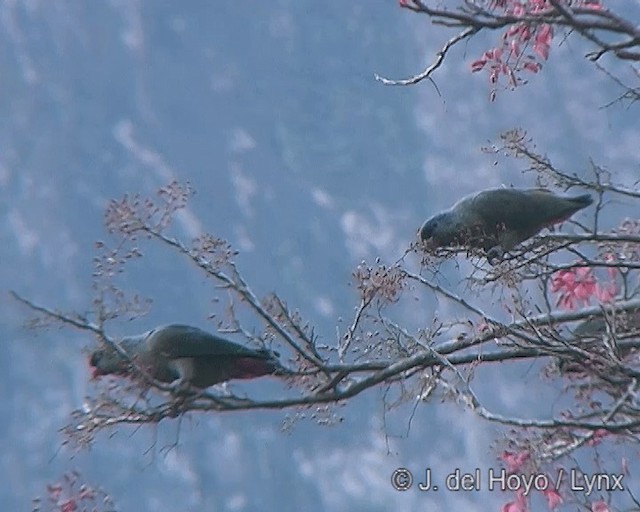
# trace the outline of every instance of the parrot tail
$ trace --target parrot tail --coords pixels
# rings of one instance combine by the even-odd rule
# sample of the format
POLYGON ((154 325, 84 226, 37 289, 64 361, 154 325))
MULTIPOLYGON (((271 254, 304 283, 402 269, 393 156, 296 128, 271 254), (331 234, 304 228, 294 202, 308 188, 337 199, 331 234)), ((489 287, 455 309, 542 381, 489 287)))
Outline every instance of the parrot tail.
POLYGON ((593 203, 593 198, 588 194, 583 194, 583 195, 572 197, 562 197, 561 203, 555 203, 558 205, 558 209, 552 220, 545 225, 549 226, 563 222, 565 221, 578 211, 587 207, 593 203))
POLYGON ((593 203, 593 199, 591 195, 587 194, 582 195, 570 198, 571 201, 577 205, 580 209, 585 208, 587 207, 593 203))

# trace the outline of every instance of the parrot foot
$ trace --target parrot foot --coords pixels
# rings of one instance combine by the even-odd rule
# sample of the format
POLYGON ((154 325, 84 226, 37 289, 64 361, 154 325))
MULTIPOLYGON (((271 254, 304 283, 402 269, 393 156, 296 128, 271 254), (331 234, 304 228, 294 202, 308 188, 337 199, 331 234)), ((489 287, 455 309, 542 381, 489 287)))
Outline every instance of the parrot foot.
POLYGON ((500 245, 493 247, 487 251, 486 256, 489 263, 493 265, 500 261, 504 257, 505 252, 500 245))
POLYGON ((195 394, 193 388, 187 380, 182 379, 178 379, 170 384, 170 393, 177 396, 187 396, 195 394))

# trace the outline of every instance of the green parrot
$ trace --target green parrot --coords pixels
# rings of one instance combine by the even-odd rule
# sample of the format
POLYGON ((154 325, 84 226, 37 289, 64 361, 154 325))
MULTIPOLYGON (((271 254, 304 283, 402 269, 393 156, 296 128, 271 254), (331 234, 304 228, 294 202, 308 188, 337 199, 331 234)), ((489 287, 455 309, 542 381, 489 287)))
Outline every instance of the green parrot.
POLYGON ((501 256, 546 227, 565 221, 578 211, 592 204, 593 200, 590 195, 568 196, 557 195, 548 190, 539 188, 524 189, 506 188, 498 188, 481 191, 463 198, 446 211, 437 214, 426 221, 420 229, 419 234, 427 248, 448 247, 482 248, 490 259, 501 256))
MULTIPOLYGON (((119 344, 134 363, 155 379, 162 382, 193 386, 197 388, 204 388, 232 379, 251 379, 265 375, 277 373, 283 369, 277 359, 278 353, 265 350, 254 350, 227 340, 197 328, 184 325, 169 325, 154 329, 137 336, 124 337, 119 344)), ((89 362, 94 378, 105 374, 131 375, 132 371, 131 364, 112 348, 107 347, 95 350, 90 356, 89 362)))

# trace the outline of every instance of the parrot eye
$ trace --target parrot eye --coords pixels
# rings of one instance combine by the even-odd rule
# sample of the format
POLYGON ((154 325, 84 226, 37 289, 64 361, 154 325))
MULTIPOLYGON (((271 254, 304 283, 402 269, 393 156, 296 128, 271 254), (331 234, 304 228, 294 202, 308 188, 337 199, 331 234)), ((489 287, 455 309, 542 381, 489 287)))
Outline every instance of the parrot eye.
POLYGON ((101 351, 95 351, 95 352, 91 354, 90 363, 91 366, 95 367, 98 365, 102 355, 101 351))
POLYGON ((424 224, 421 230, 420 231, 420 236, 422 240, 425 240, 431 238, 438 225, 437 221, 433 220, 424 224))

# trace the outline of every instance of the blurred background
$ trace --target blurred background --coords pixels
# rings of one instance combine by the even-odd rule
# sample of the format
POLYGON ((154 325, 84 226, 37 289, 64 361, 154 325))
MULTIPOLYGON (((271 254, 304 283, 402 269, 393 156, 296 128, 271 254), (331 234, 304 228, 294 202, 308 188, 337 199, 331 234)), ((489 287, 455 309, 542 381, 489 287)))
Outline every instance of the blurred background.
MULTIPOLYGON (((425 219, 463 195, 488 186, 533 184, 533 176, 521 174, 524 162, 505 161, 480 151, 506 129, 524 127, 540 149, 566 170, 585 174, 591 157, 629 187, 638 174, 637 148, 640 134, 634 109, 621 104, 602 108, 623 91, 582 58, 586 50, 574 39, 553 46, 550 63, 524 87, 513 92, 501 90, 491 104, 486 74, 470 74, 470 63, 495 41, 481 38, 454 49, 434 76, 438 90, 429 82, 406 88, 384 86, 374 80, 374 73, 400 79, 424 69, 452 33, 390 2, 367 2, 274 0, 270 2, 75 1, 15 0, 0 3, 0 376, 3 399, 0 403, 0 500, 7 510, 23 510, 67 469, 80 469, 88 482, 104 486, 121 510, 435 511, 496 509, 512 496, 500 493, 396 492, 389 480, 394 468, 404 466, 421 475, 426 465, 438 474, 498 466, 491 444, 501 432, 453 403, 432 403, 385 414, 380 390, 372 390, 339 410, 345 420, 331 427, 304 420, 287 433, 281 431, 286 413, 277 411, 202 415, 152 428, 118 430, 114 436, 102 435, 89 452, 63 449, 60 429, 93 389, 82 350, 95 342, 66 328, 35 332, 22 327, 30 312, 9 298, 8 289, 64 311, 88 311, 95 241, 106 238, 102 217, 108 200, 130 193, 149 195, 172 180, 189 181, 197 192, 174 232, 188 240, 204 230, 225 238, 239 251, 238 266, 259 295, 276 292, 313 324, 323 343, 335 344, 338 319, 349 318, 358 299, 350 286, 352 271, 361 260, 391 262, 400 257, 425 219), (178 446, 168 452, 162 448, 179 440, 178 446)), ((210 283, 183 261, 161 246, 147 245, 144 258, 129 274, 128 287, 154 300, 148 316, 112 326, 114 334, 137 333, 162 323, 181 322, 215 330, 207 316, 220 310, 210 283)), ((553 405, 531 396, 529 385, 554 387, 540 384, 535 364, 483 369, 476 386, 498 413, 511 414, 553 413, 553 405)), ((434 297, 405 311, 410 323, 417 327, 451 311, 434 297)), ((634 76, 628 66, 611 64, 624 77, 634 76)), ((250 389, 254 383, 237 383, 234 387, 250 389)))

